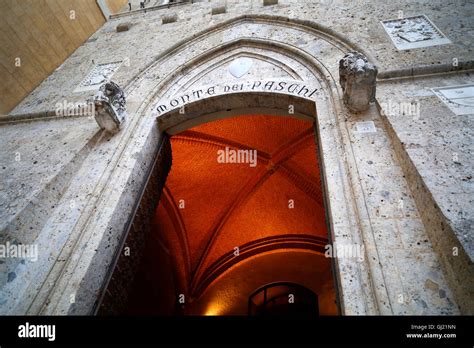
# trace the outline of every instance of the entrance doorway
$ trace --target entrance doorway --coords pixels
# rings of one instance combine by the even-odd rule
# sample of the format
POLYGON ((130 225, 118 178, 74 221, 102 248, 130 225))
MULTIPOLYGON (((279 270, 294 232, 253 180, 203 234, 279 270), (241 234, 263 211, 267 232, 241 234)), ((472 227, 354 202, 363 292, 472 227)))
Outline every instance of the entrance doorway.
POLYGON ((314 126, 312 121, 289 117, 260 114, 249 114, 209 122, 185 130, 171 136, 172 164, 144 244, 144 250, 121 313, 133 314, 184 315, 248 315, 249 299, 256 290, 271 284, 292 284, 287 294, 289 307, 282 306, 283 296, 265 313, 290 313, 332 315, 337 314, 336 293, 331 270, 331 260, 324 257, 324 247, 329 243, 314 126))

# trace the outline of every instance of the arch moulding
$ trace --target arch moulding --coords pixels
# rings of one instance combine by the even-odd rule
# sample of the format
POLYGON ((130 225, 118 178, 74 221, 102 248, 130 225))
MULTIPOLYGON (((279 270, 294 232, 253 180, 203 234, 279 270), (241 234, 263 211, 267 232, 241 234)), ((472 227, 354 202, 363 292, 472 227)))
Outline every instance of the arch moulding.
POLYGON ((76 226, 79 237, 53 286, 44 290, 48 296, 35 298, 30 307, 32 312, 44 314, 87 314, 96 311, 129 231, 140 202, 154 173, 166 174, 161 166, 168 136, 202 123, 220 118, 259 113, 310 119, 314 122, 326 209, 331 241, 340 244, 354 244, 363 246, 365 252, 363 260, 344 258, 334 260, 334 272, 342 314, 391 314, 382 270, 373 243, 373 238, 359 220, 367 214, 353 164, 355 160, 351 151, 339 89, 336 83, 338 60, 349 50, 361 50, 346 42, 338 35, 313 23, 268 16, 243 16, 220 24, 177 44, 162 54, 148 67, 142 71, 125 87, 128 109, 128 119, 122 130, 110 140, 115 149, 97 187, 94 209, 90 218, 81 225, 76 226), (250 58, 253 64, 241 78, 230 75, 228 65, 237 58, 250 58), (77 301, 73 306, 64 293, 75 293, 77 301), (119 191, 107 188, 107 181, 123 188, 119 191))

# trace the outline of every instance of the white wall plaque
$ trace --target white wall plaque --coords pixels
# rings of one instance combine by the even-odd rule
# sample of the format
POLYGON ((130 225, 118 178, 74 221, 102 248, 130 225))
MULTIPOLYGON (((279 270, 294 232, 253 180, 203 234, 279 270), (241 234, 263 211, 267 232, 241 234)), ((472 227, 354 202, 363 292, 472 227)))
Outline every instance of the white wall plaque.
POLYGON ((433 88, 432 90, 449 108, 453 112, 457 115, 467 115, 474 114, 474 84, 468 84, 466 85, 462 85, 441 87, 433 88))
POLYGON ((122 63, 121 61, 98 64, 91 70, 74 91, 75 92, 81 92, 85 91, 98 90, 100 86, 104 83, 109 81, 113 75, 118 69, 122 63))
POLYGON ((411 17, 387 20, 381 22, 385 30, 398 50, 404 50, 416 48, 426 47, 451 43, 451 41, 431 22, 427 16, 423 15, 411 17))
POLYGON ((375 125, 373 121, 366 121, 364 122, 357 122, 356 125, 356 129, 357 133, 374 133, 377 131, 375 125))

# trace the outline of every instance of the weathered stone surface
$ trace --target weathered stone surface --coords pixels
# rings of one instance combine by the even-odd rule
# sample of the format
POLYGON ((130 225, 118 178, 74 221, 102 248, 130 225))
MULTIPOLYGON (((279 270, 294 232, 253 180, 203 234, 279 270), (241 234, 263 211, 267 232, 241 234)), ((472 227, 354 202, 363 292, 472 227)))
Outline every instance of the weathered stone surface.
POLYGON ((264 105, 266 111, 295 105, 295 113, 313 116, 319 131, 333 239, 366 244, 368 262, 356 263, 346 259, 337 260, 343 314, 453 314, 474 312, 467 270, 472 264, 457 261, 460 257, 445 258, 452 245, 472 250, 472 122, 468 116, 456 117, 430 90, 442 86, 472 84, 472 75, 455 71, 451 76, 383 81, 383 94, 378 86, 377 102, 421 101, 421 118, 410 117, 402 112, 382 117, 375 108, 351 116, 341 107, 336 114, 332 104, 339 104, 342 91, 332 82, 339 75, 337 62, 347 51, 362 50, 385 76, 409 76, 427 69, 452 65, 454 55, 461 66, 463 61, 472 60, 474 41, 466 28, 474 5, 459 0, 407 2, 405 12, 427 14, 454 44, 400 52, 393 46, 379 21, 391 18, 400 10, 399 2, 280 1, 280 6, 263 6, 256 2, 227 2, 226 13, 212 17, 210 2, 174 5, 144 12, 124 14, 111 19, 13 110, 7 122, 0 123, 0 222, 2 239, 36 243, 42 251, 38 261, 24 264, 15 260, 0 264, 0 314, 44 314, 90 313, 158 145, 159 128, 153 113, 157 106, 218 84, 222 89, 210 90, 215 98, 224 87, 231 90, 221 99, 202 99, 199 110, 184 106, 204 118, 195 119, 177 109, 163 116, 163 123, 170 128, 204 119, 205 110, 229 117, 239 112, 238 105, 252 106, 245 112, 263 111, 255 106, 264 105), (53 118, 55 106, 60 101, 82 102, 93 95, 99 84, 95 82, 110 77, 110 71, 102 74, 100 70, 113 69, 113 79, 127 92, 127 114, 131 116, 115 136, 100 132, 91 117, 53 118), (243 87, 244 94, 232 93, 232 86, 260 81, 259 93, 271 81, 292 80, 318 89, 309 101, 294 103, 298 92, 274 91, 278 84, 272 84, 267 96, 251 94, 252 84, 243 87), (248 72, 240 78, 230 74, 228 66, 234 58, 251 57, 254 61, 248 72), (117 23, 129 16, 134 30, 116 33, 117 23), (373 121, 377 132, 358 132, 357 123, 373 121), (178 13, 180 25, 161 25, 161 18, 178 13), (86 79, 83 88, 90 88, 74 93, 95 64, 104 64, 86 79), (65 293, 78 293, 76 306, 71 306, 65 293), (8 273, 15 272, 16 277, 8 282, 8 273), (127 58, 132 64, 115 64, 127 58), (439 290, 424 286, 437 283, 439 290))
POLYGON ((474 208, 473 200, 474 184, 471 173, 474 172, 474 162, 471 155, 474 138, 474 123, 472 117, 463 113, 470 108, 464 106, 460 110, 459 105, 469 98, 460 86, 468 86, 472 78, 463 74, 419 77, 415 85, 406 79, 391 79, 378 84, 377 102, 380 106, 402 166, 406 174, 407 179, 434 250, 441 255, 441 264, 446 273, 452 290, 462 295, 458 295, 458 304, 463 308, 470 308, 474 295, 474 228, 473 224, 474 208), (445 94, 441 100, 438 96, 439 90, 457 91, 453 104, 448 98, 451 94, 445 94))
POLYGON ((343 92, 343 100, 345 105, 352 111, 358 112, 368 110, 370 102, 376 101, 375 100, 377 68, 367 60, 367 58, 360 53, 356 52, 350 52, 343 57, 339 63, 339 70, 340 82, 343 92))
POLYGON ((118 85, 113 82, 108 82, 101 86, 96 96, 94 97, 93 102, 95 106, 95 118, 100 127, 112 133, 116 132, 120 129, 120 125, 124 122, 126 114, 126 101, 123 90, 118 85))
POLYGON ((173 23, 177 21, 178 17, 176 13, 173 13, 163 16, 162 20, 162 24, 166 24, 173 23))

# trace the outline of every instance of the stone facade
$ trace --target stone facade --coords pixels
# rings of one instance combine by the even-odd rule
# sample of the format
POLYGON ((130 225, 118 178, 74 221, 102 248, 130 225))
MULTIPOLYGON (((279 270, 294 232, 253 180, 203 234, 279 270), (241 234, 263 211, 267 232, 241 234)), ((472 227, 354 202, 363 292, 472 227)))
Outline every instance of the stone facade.
POLYGON ((8 258, 0 264, 0 314, 92 314, 110 276, 152 165, 165 130, 169 135, 216 118, 257 112, 314 119, 316 124, 332 242, 364 244, 366 253, 364 261, 334 260, 342 314, 474 314, 473 225, 473 206, 472 114, 456 115, 436 94, 437 88, 472 84, 474 37, 465 27, 471 22, 468 14, 474 10, 472 3, 459 1, 410 2, 306 1, 281 0, 267 6, 256 1, 227 1, 223 12, 210 2, 185 3, 116 14, 8 115, 0 121, 1 144, 0 241, 39 246, 37 261, 8 258), (339 83, 339 62, 348 52, 359 51, 378 69, 376 102, 354 114, 343 102, 344 93, 339 83), (127 104, 127 121, 115 135, 101 130, 90 113, 57 113, 60 105, 75 106, 93 97, 101 84, 111 79, 123 88, 127 104), (451 43, 399 51, 380 22, 396 17, 400 10, 405 18, 427 15, 451 43), (115 30, 121 23, 129 23, 127 32, 115 30), (94 76, 101 76, 101 83, 95 83, 94 76))

